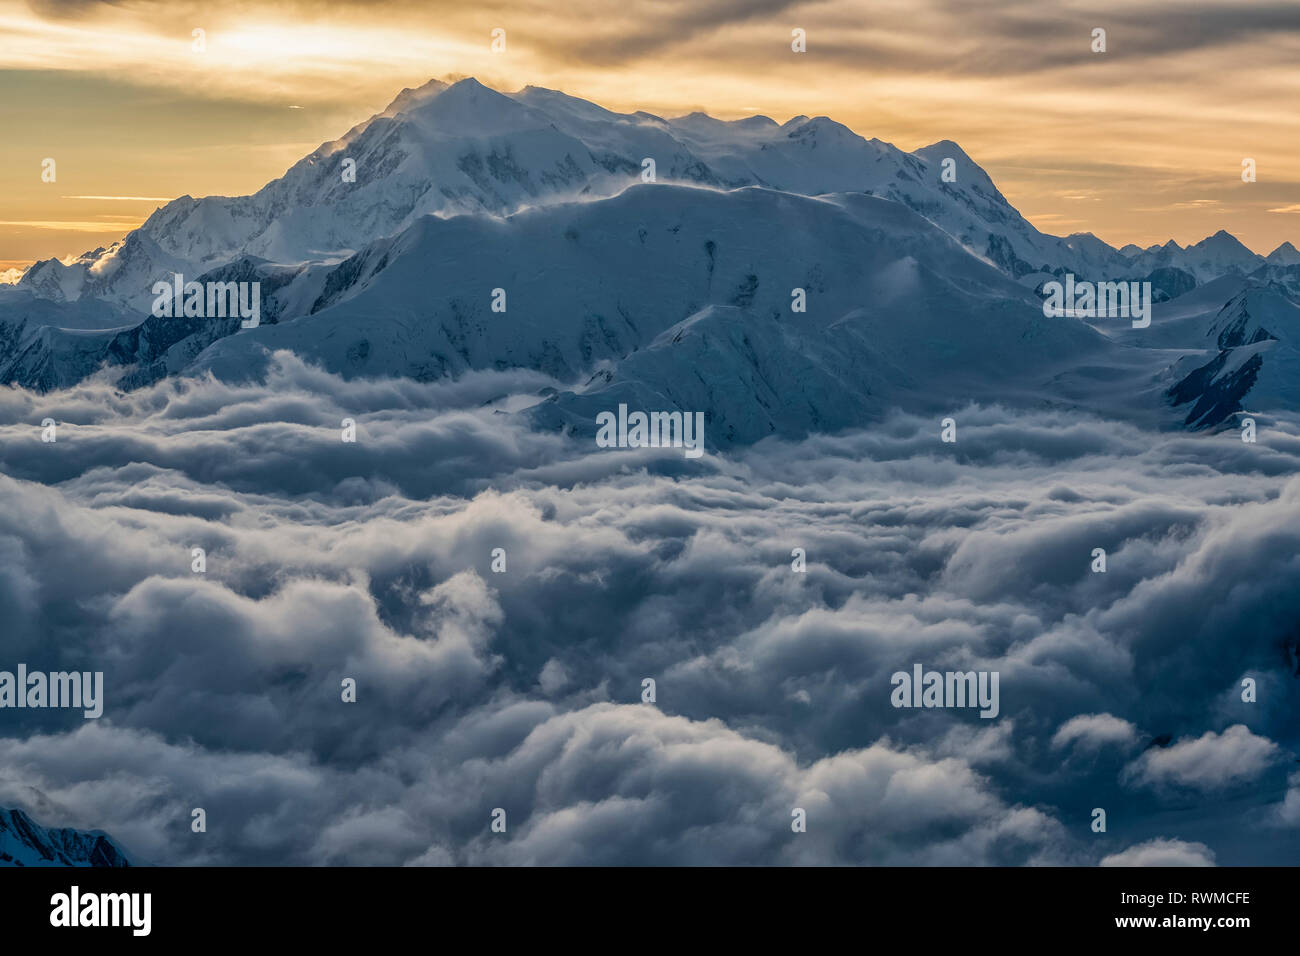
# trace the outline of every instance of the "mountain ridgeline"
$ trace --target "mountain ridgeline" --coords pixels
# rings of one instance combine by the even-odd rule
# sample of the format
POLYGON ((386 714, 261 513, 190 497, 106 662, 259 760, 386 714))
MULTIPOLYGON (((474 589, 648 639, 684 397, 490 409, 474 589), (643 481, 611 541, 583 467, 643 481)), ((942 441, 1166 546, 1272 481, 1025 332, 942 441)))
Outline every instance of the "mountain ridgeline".
POLYGON ((99 372, 129 390, 172 375, 213 374, 229 381, 259 377, 282 348, 347 377, 399 375, 428 380, 476 369, 533 369, 557 383, 526 414, 540 427, 590 430, 596 413, 623 403, 704 411, 716 447, 853 427, 897 407, 941 411, 973 401, 1061 405, 1138 418, 1161 427, 1211 428, 1264 401, 1291 409, 1300 311, 1300 254, 1289 243, 1261 258, 1224 231, 1193 245, 1114 248, 1086 233, 1060 238, 1041 233, 1008 203, 985 171, 948 140, 908 153, 823 117, 720 121, 699 113, 669 120, 643 112, 619 114, 559 92, 531 87, 506 95, 470 80, 403 91, 388 109, 320 147, 252 196, 172 200, 121 241, 66 263, 48 259, 31 267, 16 286, 0 288, 0 380, 35 390, 64 388, 99 372), (1045 281, 1068 275, 1093 281, 1150 281, 1156 308, 1151 329, 1130 330, 1115 321, 1044 317, 1039 293, 1045 281), (233 317, 154 316, 154 284, 178 274, 203 283, 260 283, 262 321, 252 329, 233 317))
POLYGON ((133 865, 124 850, 103 832, 49 827, 38 824, 21 809, 0 809, 0 866, 21 867, 45 866, 80 867, 127 867, 133 865))

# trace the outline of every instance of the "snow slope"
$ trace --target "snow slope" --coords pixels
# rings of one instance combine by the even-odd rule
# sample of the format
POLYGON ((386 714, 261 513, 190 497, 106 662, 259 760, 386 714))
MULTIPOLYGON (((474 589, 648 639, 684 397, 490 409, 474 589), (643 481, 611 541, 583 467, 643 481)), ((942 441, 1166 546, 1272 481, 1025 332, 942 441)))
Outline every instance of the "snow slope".
POLYGON ((484 368, 530 368, 573 385, 534 412, 551 425, 590 423, 592 407, 624 397, 707 412, 719 441, 749 442, 770 434, 846 427, 905 399, 938 407, 1030 387, 1060 367, 1119 349, 1078 319, 1047 319, 1033 294, 966 251, 937 227, 900 204, 858 194, 805 197, 757 187, 728 191, 660 184, 633 186, 611 199, 533 209, 502 219, 425 217, 396 238, 380 241, 337 268, 313 314, 237 334, 212 343, 185 371, 238 379, 261 373, 274 350, 288 349, 345 376, 402 375, 428 379, 484 368), (805 289, 807 312, 792 311, 792 289, 805 289), (506 312, 491 310, 494 288, 506 291, 506 312))
POLYGON ((0 808, 0 866, 126 867, 132 865, 126 853, 108 835, 98 831, 84 831, 68 828, 45 827, 36 823, 22 810, 0 808))
POLYGON ((1300 265, 1300 252, 1291 242, 1283 242, 1264 259, 1269 265, 1288 266, 1300 265))
POLYGON ((1300 408, 1300 306, 1277 292, 1246 281, 1235 295, 1205 322, 1205 316, 1200 317, 1210 356, 1186 356, 1170 370, 1176 380, 1169 390, 1170 399, 1186 413, 1185 424, 1192 427, 1207 427, 1221 423, 1241 411, 1300 408))

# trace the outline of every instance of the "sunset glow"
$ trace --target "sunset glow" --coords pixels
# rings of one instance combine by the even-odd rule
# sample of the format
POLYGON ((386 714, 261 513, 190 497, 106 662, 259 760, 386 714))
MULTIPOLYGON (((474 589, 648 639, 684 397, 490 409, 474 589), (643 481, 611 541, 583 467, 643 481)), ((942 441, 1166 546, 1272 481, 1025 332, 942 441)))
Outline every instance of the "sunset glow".
POLYGON ((87 232, 124 232, 153 211, 145 201, 126 216, 116 196, 239 194, 253 192, 311 149, 384 108, 400 90, 436 78, 472 75, 501 90, 547 85, 618 110, 677 115, 699 109, 724 119, 760 112, 781 121, 810 109, 909 150, 946 138, 960 143, 1029 219, 1054 234, 1091 231, 1113 244, 1192 243, 1224 227, 1262 254, 1300 233, 1300 121, 1292 104, 1300 100, 1300 18, 1278 8, 1222 4, 1179 19, 1176 4, 1106 2, 1052 8, 1014 1, 989 8, 931 0, 872 2, 732 4, 584 2, 563 7, 498 1, 468 9, 458 4, 182 4, 20 3, 0 1, 0 128, 5 129, 0 177, 0 264, 78 254, 87 232), (48 155, 60 159, 58 186, 41 183, 38 164, 48 155), (808 55, 791 57, 788 38, 796 26, 808 33, 808 55), (1110 46, 1103 56, 1089 51, 1093 27, 1107 28, 1110 46), (1257 160, 1258 182, 1245 185, 1238 176, 1245 156, 1257 160), (507 50, 492 53, 489 33, 498 26, 507 32, 507 50))

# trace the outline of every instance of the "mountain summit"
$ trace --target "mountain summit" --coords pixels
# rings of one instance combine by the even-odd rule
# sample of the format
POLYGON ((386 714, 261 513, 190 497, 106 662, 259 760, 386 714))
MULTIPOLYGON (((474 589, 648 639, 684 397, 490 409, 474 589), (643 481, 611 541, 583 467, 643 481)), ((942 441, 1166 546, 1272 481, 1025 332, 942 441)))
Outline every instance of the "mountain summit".
POLYGON ((796 117, 779 126, 764 116, 724 122, 700 113, 669 120, 645 112, 617 113, 560 92, 532 86, 502 94, 469 77, 449 85, 436 81, 400 93, 385 110, 317 149, 250 197, 182 197, 165 205, 123 241, 64 266, 52 259, 32 267, 21 283, 44 297, 68 301, 90 296, 140 310, 149 300, 147 279, 176 271, 195 276, 246 256, 287 264, 337 261, 376 240, 396 234, 423 215, 508 214, 527 207, 612 196, 644 176, 652 160, 655 180, 728 189, 752 185, 808 195, 857 191, 901 202, 933 222, 963 245, 1014 277, 1040 272, 1086 274, 1125 262, 1111 249, 1107 263, 1077 253, 1066 241, 1040 233, 1007 202, 988 176, 957 144, 944 140, 910 154, 878 139, 866 139, 828 117, 796 117))

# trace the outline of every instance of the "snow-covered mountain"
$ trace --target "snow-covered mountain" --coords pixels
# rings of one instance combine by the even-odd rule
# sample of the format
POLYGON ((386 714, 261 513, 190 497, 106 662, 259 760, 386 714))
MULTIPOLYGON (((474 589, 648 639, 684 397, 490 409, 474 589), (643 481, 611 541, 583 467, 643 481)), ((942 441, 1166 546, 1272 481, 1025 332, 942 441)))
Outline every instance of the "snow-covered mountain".
POLYGON ((954 143, 944 140, 910 154, 877 139, 868 140, 826 117, 796 117, 781 125, 761 115, 727 123, 698 113, 668 120, 643 112, 620 114, 556 91, 532 87, 504 95, 468 78, 450 86, 436 81, 401 93, 385 111, 314 151, 257 193, 243 197, 179 198, 162 207, 121 243, 93 251, 67 266, 52 259, 33 265, 21 284, 50 299, 104 298, 139 310, 148 304, 151 283, 176 271, 191 277, 246 255, 281 263, 335 262, 379 238, 392 236, 423 215, 506 214, 528 206, 615 194, 642 177, 644 161, 654 160, 656 180, 728 188, 756 185, 807 195, 859 191, 904 203, 1011 276, 1046 273, 1102 274, 1123 264, 1115 251, 1094 237, 1062 239, 1041 234, 1006 201, 986 173, 954 143), (345 170, 355 168, 355 182, 345 181, 345 170))
POLYGON ((1163 268, 1174 268, 1189 273, 1201 284, 1224 275, 1235 274, 1246 275, 1265 264, 1265 259, 1249 249, 1227 231, 1221 230, 1206 239, 1184 248, 1172 240, 1163 245, 1153 246, 1131 259, 1133 269, 1137 272, 1148 273, 1163 268))
POLYGON ((1300 252, 1291 242, 1284 242, 1266 256, 1265 261, 1270 265, 1285 266, 1300 265, 1300 252))
POLYGON ((1240 411, 1300 408, 1300 306, 1276 291, 1248 282, 1208 320, 1194 319, 1204 326, 1204 337, 1210 349, 1208 362, 1204 356, 1187 356, 1169 370, 1174 381, 1168 393, 1173 403, 1186 413, 1185 423, 1193 428, 1217 424, 1240 411))
POLYGON ((1270 288, 1289 298, 1293 301, 1300 302, 1300 264, 1288 265, 1266 264, 1250 274, 1249 278, 1260 285, 1270 288))
POLYGON ((571 384, 533 411, 538 420, 553 426, 593 427, 594 411, 624 402, 704 410, 719 444, 747 443, 773 433, 791 435, 861 423, 899 402, 938 409, 987 398, 1046 400, 1040 385, 1056 372, 1088 361, 1101 366, 1121 348, 1079 320, 1045 318, 1038 298, 902 204, 850 192, 811 198, 754 186, 732 191, 640 183, 609 199, 536 208, 500 220, 481 217, 423 218, 392 240, 379 241, 338 267, 310 314, 220 339, 204 350, 186 371, 234 379, 259 374, 275 350, 288 349, 344 376, 391 374, 432 379, 473 369, 530 368, 571 384), (491 310, 493 289, 505 291, 505 312, 491 310), (795 311, 796 290, 803 290, 807 310, 795 311))
MULTIPOLYGON (((1088 232, 1052 238, 1028 224, 959 145, 945 140, 911 153, 855 133, 827 117, 722 121, 697 113, 669 120, 647 113, 616 113, 556 91, 531 87, 506 95, 467 80, 403 91, 386 110, 318 149, 251 197, 178 198, 122 241, 65 264, 52 259, 33 266, 16 287, 0 287, 0 380, 42 389, 67 386, 107 366, 126 389, 169 375, 211 371, 229 379, 259 374, 273 349, 290 349, 344 375, 442 376, 472 369, 526 368, 545 372, 563 386, 531 413, 544 424, 586 427, 597 404, 657 400, 709 410, 713 434, 725 443, 851 425, 898 402, 937 408, 970 400, 1106 403, 1090 380, 1120 373, 1152 406, 1171 399, 1157 384, 1178 385, 1182 405, 1222 386, 1186 368, 1188 348, 1214 359, 1225 349, 1206 339, 1202 312, 1217 314, 1240 287, 1215 300, 1223 276, 1294 299, 1300 294, 1300 269, 1288 244, 1264 260, 1222 231, 1197 244, 1115 249, 1088 232), (1069 271, 1078 278, 1151 280, 1157 301, 1172 306, 1202 288, 1211 292, 1191 322, 1157 322, 1144 338, 1102 324, 1044 318, 1034 288, 1069 271), (262 288, 261 328, 242 332, 237 320, 152 317, 152 285, 176 273, 201 281, 257 281, 262 288), (494 288, 508 295, 507 312, 489 308, 494 288), (806 293, 807 312, 790 308, 796 287, 806 293), (641 182, 651 159, 656 182, 641 182)), ((1258 377, 1207 413, 1190 417, 1197 427, 1217 423, 1258 377)))
POLYGON ((68 828, 47 827, 36 823, 23 810, 0 808, 0 866, 126 867, 133 865, 126 853, 108 835, 98 831, 85 831, 68 828))
POLYGON ((1249 249, 1227 231, 1221 230, 1213 235, 1185 249, 1181 268, 1192 273, 1201 283, 1226 274, 1248 274, 1263 265, 1263 258, 1249 249))

